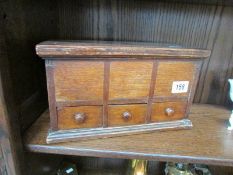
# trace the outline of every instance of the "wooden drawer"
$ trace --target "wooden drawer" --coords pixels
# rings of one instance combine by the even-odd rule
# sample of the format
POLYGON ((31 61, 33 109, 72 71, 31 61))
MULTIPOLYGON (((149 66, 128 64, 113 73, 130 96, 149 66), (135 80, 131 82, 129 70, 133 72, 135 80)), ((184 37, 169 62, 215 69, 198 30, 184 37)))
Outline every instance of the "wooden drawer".
POLYGON ((108 126, 116 126, 133 125, 141 124, 145 123, 146 113, 146 104, 139 104, 135 105, 109 105, 108 110, 108 126))
POLYGON ((157 122, 168 121, 181 119, 185 117, 186 108, 187 104, 187 102, 177 101, 175 102, 162 102, 154 103, 152 104, 152 108, 151 121, 153 122, 157 122))
POLYGON ((191 62, 179 62, 171 61, 163 62, 161 61, 158 66, 157 74, 156 79, 154 94, 154 96, 188 96, 189 93, 192 86, 193 81, 195 73, 195 64, 191 62), (188 87, 186 92, 179 93, 172 93, 172 90, 173 82, 177 82, 184 81, 188 82, 188 87))
POLYGON ((153 64, 152 61, 132 61, 126 62, 120 61, 122 62, 111 62, 110 68, 110 72, 109 93, 109 98, 110 100, 115 99, 127 99, 131 98, 135 99, 140 98, 147 98, 149 91, 151 79, 151 75, 152 69, 153 64))
POLYGON ((101 127, 102 125, 102 106, 80 106, 78 107, 64 107, 63 109, 59 110, 58 111, 58 128, 61 129, 66 129, 85 128, 92 128, 101 127))
POLYGON ((103 92, 104 70, 104 63, 102 62, 88 61, 57 61, 55 65, 54 74, 55 93, 56 97, 56 101, 82 100, 102 100, 103 98, 103 92))

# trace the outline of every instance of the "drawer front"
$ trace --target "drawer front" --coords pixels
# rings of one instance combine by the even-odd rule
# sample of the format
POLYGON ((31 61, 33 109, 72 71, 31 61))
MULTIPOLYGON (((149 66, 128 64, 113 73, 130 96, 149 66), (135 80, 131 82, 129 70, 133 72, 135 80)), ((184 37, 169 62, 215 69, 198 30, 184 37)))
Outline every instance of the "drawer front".
POLYGON ((110 72, 109 93, 109 98, 110 100, 115 99, 119 99, 138 98, 145 98, 148 96, 149 92, 150 85, 151 79, 151 75, 153 63, 149 61, 140 62, 138 61, 133 61, 129 62, 111 62, 110 68, 110 72))
POLYGON ((56 99, 57 101, 80 100, 102 100, 103 98, 103 92, 104 70, 104 63, 102 62, 88 61, 58 61, 55 66, 54 75, 55 89, 56 99))
POLYGON ((59 110, 58 111, 58 128, 61 129, 66 129, 85 128, 92 128, 101 127, 102 125, 102 106, 80 106, 78 107, 64 107, 63 109, 59 110))
POLYGON ((162 102, 154 103, 152 104, 152 108, 151 121, 153 122, 157 122, 168 121, 181 119, 185 117, 186 108, 187 106, 187 102, 177 101, 175 102, 162 102))
POLYGON ((195 64, 191 62, 178 62, 170 61, 168 62, 160 62, 158 66, 156 81, 155 85, 154 96, 187 96, 190 91, 194 77, 195 71, 195 64), (175 92, 172 92, 172 86, 176 87, 180 81, 182 86, 184 81, 187 83, 188 81, 188 86, 186 83, 185 85, 187 89, 188 90, 183 91, 175 90, 175 92))
POLYGON ((141 124, 145 123, 146 113, 146 105, 142 104, 137 104, 139 105, 109 105, 108 110, 108 126, 117 126, 134 125, 141 124))

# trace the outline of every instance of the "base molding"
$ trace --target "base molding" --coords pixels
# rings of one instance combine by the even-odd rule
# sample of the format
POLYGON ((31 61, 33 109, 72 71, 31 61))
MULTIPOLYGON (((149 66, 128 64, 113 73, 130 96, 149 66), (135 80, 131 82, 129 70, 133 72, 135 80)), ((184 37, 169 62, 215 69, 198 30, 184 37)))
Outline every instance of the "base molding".
POLYGON ((193 127, 192 122, 188 119, 181 119, 183 120, 170 121, 166 122, 152 123, 148 124, 136 125, 117 127, 98 128, 78 129, 65 130, 53 131, 49 131, 48 133, 47 140, 46 140, 48 144, 51 143, 56 143, 70 141, 81 140, 90 139, 111 137, 123 135, 127 135, 140 133, 144 133, 153 131, 157 130, 182 129, 189 129, 193 127))

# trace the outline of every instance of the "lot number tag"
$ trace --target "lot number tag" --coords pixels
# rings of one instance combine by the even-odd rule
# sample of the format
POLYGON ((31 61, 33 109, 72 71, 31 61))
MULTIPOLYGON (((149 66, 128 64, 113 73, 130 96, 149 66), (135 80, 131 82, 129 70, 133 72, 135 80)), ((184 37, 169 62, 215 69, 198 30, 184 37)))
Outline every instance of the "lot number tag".
POLYGON ((184 93, 188 92, 189 81, 173 81, 172 88, 172 93, 184 93))

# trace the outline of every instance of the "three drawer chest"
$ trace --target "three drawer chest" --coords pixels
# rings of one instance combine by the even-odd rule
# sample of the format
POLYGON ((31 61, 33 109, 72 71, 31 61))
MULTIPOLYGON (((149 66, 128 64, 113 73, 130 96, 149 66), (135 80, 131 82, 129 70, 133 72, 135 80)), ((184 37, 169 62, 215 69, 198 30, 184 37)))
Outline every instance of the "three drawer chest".
POLYGON ((50 116, 50 130, 48 133, 47 142, 52 143, 82 139, 106 137, 111 137, 117 135, 131 134, 164 129, 170 129, 191 128, 192 124, 188 117, 189 111, 194 95, 203 59, 209 57, 211 51, 196 49, 189 49, 176 46, 132 43, 77 41, 63 42, 47 41, 41 43, 36 46, 36 51, 39 56, 45 59, 50 116))

